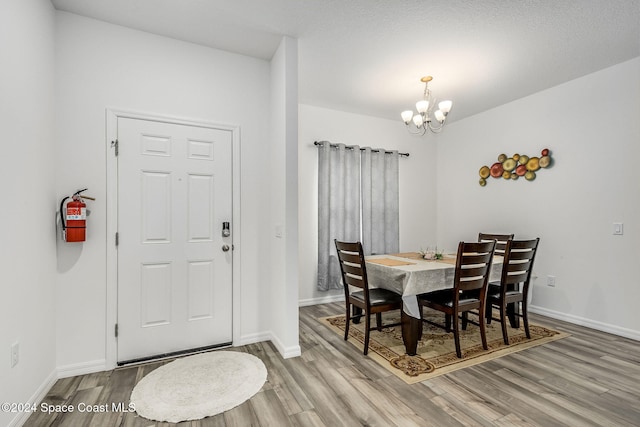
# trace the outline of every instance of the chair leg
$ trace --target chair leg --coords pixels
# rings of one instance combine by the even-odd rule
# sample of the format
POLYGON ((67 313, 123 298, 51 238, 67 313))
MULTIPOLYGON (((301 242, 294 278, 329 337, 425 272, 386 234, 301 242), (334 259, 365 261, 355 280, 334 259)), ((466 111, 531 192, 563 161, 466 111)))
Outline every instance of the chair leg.
POLYGON ((486 324, 490 324, 492 320, 493 306, 491 302, 488 299, 485 308, 485 312, 486 324))
POLYGON ((346 308, 346 315, 345 320, 346 318, 345 327, 344 341, 348 340, 348 336, 350 323, 351 320, 350 315, 350 305, 351 304, 347 303, 346 308))
MULTIPOLYGON (((456 353, 458 358, 462 358, 462 355, 460 345, 458 318, 457 314, 453 316, 453 330, 456 349, 456 353)), ((452 316, 448 315, 446 315, 450 317, 452 316)))
POLYGON ((370 332, 370 314, 367 312, 365 312, 365 332, 364 351, 364 355, 368 355, 368 351, 370 332))
POLYGON ((509 345, 509 340, 507 330, 507 314, 506 310, 507 310, 506 304, 503 300, 500 305, 500 319, 503 337, 503 342, 504 340, 505 345, 509 345))
POLYGON ((462 330, 466 330, 467 329, 468 319, 468 312, 463 312, 462 315, 462 330))
POLYGON ((445 330, 450 333, 452 331, 451 326, 451 315, 447 314, 445 314, 445 325, 446 329, 445 330))
POLYGON ((361 308, 354 305, 352 307, 352 320, 354 324, 359 324, 362 316, 362 312, 363 310, 361 308))
POLYGON ((484 350, 488 350, 487 338, 486 337, 485 317, 484 308, 481 306, 479 309, 479 325, 480 329, 483 348, 484 350))
POLYGON ((376 313, 376 326, 378 331, 381 331, 382 329, 382 313, 376 313))
POLYGON ((522 312, 522 316, 526 334, 526 336, 529 340, 531 337, 529 327, 528 319, 528 315, 526 299, 521 302, 522 308, 521 307, 522 312))

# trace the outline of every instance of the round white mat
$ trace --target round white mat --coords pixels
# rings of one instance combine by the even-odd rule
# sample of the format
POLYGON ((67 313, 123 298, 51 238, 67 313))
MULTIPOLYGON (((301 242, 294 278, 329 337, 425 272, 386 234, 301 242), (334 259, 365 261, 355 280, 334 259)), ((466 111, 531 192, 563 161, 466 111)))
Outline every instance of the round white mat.
POLYGON ((194 420, 217 414, 236 407, 260 391, 267 378, 267 371, 262 361, 256 357, 246 353, 229 351, 213 351, 176 360, 153 371, 143 378, 134 388, 131 395, 131 401, 139 415, 152 420, 177 423, 181 421, 194 420))

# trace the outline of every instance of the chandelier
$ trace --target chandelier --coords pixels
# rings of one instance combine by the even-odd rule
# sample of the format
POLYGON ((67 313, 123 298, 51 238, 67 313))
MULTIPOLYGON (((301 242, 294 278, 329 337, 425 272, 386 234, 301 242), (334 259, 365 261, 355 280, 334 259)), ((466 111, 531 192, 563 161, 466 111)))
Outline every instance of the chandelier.
POLYGON ((431 92, 428 87, 428 83, 433 80, 433 76, 425 76, 420 79, 425 85, 423 100, 417 102, 416 105, 417 114, 410 110, 404 111, 401 114, 402 119, 406 125, 407 129, 411 134, 424 135, 427 129, 434 133, 440 132, 444 126, 446 118, 452 107, 452 101, 448 100, 442 101, 438 103, 438 108, 433 114, 431 118, 436 99, 432 97, 431 92))

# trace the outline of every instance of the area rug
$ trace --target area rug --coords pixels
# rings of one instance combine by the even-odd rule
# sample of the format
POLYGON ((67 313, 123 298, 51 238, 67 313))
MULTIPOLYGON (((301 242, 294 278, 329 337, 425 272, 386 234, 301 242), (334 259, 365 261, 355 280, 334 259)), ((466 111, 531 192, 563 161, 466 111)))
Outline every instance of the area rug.
POLYGON ((200 419, 232 409, 250 398, 261 389, 267 379, 267 371, 261 359, 247 353, 228 351, 214 351, 182 358, 157 368, 139 381, 132 391, 131 402, 140 416, 155 421, 177 422, 200 419))
MULTIPOLYGON (((510 345, 504 345, 500 323, 494 320, 486 327, 488 350, 482 348, 479 326, 468 323, 467 330, 461 331, 460 338, 463 359, 456 357, 454 334, 423 322, 423 335, 418 344, 417 355, 407 356, 403 344, 400 326, 385 328, 381 331, 371 330, 368 356, 408 383, 412 384, 460 369, 488 361, 499 357, 566 337, 568 334, 530 323, 531 339, 527 339, 522 325, 519 329, 508 327, 510 345)), ((364 322, 350 325, 348 341, 362 351, 364 344, 364 322)), ((345 320, 344 314, 318 319, 339 335, 344 336, 345 320)), ((384 323, 389 324, 399 322, 400 313, 396 311, 383 314, 384 323)), ((425 309, 425 316, 431 316, 431 320, 442 324, 444 320, 444 314, 425 309)), ((372 327, 376 320, 372 318, 372 327)))

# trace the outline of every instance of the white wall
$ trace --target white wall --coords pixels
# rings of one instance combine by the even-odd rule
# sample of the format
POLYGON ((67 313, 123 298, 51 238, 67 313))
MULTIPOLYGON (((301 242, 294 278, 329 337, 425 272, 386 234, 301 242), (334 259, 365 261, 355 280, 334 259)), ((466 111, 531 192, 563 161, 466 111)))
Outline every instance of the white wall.
POLYGON ((449 247, 459 240, 476 239, 478 231, 515 233, 516 238, 541 237, 534 273, 538 276, 534 283, 532 309, 542 313, 611 332, 640 339, 640 318, 637 314, 637 302, 640 298, 636 265, 640 256, 640 182, 637 164, 640 156, 640 57, 452 124, 447 128, 438 144, 438 242, 449 247), (540 170, 535 181, 490 179, 485 188, 478 185, 480 166, 493 164, 500 153, 536 155, 546 146, 551 150, 556 164, 550 169, 540 170), (612 236, 613 222, 624 222, 624 236, 612 236), (556 276, 556 287, 546 287, 546 275, 556 276))
POLYGON ((106 236, 106 170, 105 111, 106 107, 240 126, 241 144, 241 241, 235 244, 241 256, 241 313, 238 319, 240 334, 233 343, 240 344, 268 338, 269 323, 260 300, 261 292, 268 291, 269 258, 264 256, 271 242, 272 226, 268 215, 263 215, 265 206, 269 206, 270 174, 268 163, 270 140, 269 108, 270 104, 270 64, 266 61, 233 54, 100 22, 64 12, 56 12, 56 64, 57 154, 55 160, 57 166, 56 199, 83 187, 89 187, 87 194, 97 198, 96 202, 89 202, 88 235, 86 243, 76 246, 59 244, 58 273, 56 290, 57 340, 57 364, 64 376, 98 369, 105 364, 105 333, 111 333, 112 325, 106 325, 106 246, 113 243, 112 236, 106 236))
POLYGON ((299 139, 298 162, 299 178, 298 182, 299 216, 299 259, 300 305, 307 305, 337 300, 344 296, 342 289, 323 292, 317 290, 317 217, 318 205, 317 182, 317 147, 313 145, 314 141, 328 140, 332 142, 397 150, 410 153, 410 157, 401 157, 399 170, 400 194, 400 251, 413 251, 436 244, 436 142, 443 134, 431 134, 419 137, 408 134, 399 116, 397 121, 383 119, 301 104, 299 108, 299 139))
POLYGON ((272 178, 270 196, 270 225, 267 231, 270 236, 270 244, 264 253, 266 258, 270 258, 270 282, 272 286, 268 289, 262 289, 265 293, 263 301, 269 301, 261 306, 269 316, 273 335, 272 340, 282 355, 286 357, 299 356, 301 351, 299 346, 298 285, 298 171, 297 166, 298 154, 297 68, 297 40, 285 36, 271 61, 271 103, 272 147, 269 157, 269 169, 272 178))
MULTIPOLYGON (((54 133, 53 80, 54 67, 53 42, 55 21, 53 8, 48 1, 34 0, 5 0, 0 3, 0 116, 0 128, 2 132, 0 178, 3 229, 0 241, 0 367, 0 402, 36 403, 55 379, 55 317, 54 310, 55 270, 54 215, 57 196, 55 192, 54 133), (10 368, 10 345, 19 342, 19 362, 14 368, 10 368)), ((0 425, 17 425, 29 414, 0 411, 0 425)))

